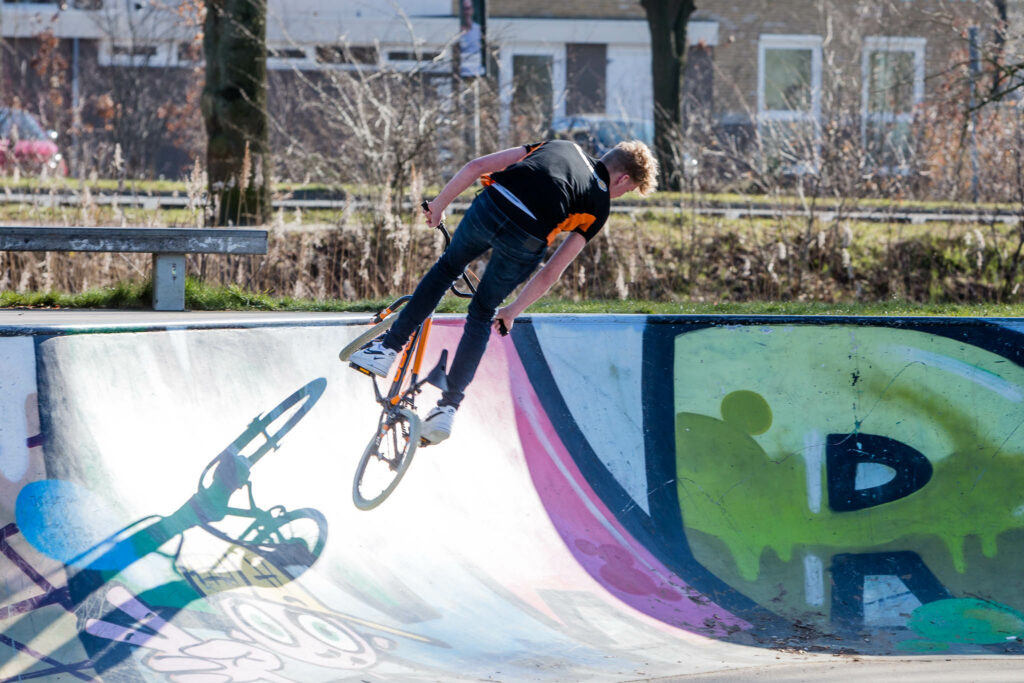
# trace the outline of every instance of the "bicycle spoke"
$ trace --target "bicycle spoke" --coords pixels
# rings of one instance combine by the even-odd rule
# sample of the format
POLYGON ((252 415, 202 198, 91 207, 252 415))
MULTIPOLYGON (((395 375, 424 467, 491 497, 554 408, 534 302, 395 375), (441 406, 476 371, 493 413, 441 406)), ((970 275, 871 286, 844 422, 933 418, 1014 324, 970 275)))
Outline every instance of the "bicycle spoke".
POLYGON ((404 408, 399 408, 394 415, 389 416, 384 433, 375 436, 368 446, 359 464, 353 484, 353 497, 357 506, 363 509, 368 509, 378 504, 392 491, 406 470, 417 445, 419 429, 418 419, 414 413, 404 408))
POLYGON ((392 430, 392 450, 393 458, 389 460, 389 466, 394 472, 400 464, 401 455, 404 450, 404 446, 399 439, 399 429, 392 430))

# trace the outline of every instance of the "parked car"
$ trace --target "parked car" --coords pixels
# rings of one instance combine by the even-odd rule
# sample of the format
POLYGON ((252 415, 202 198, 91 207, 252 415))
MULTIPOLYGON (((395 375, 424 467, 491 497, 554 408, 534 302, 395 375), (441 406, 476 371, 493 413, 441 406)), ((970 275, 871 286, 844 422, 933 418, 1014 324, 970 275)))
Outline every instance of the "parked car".
POLYGON ((9 172, 15 165, 24 172, 66 175, 67 171, 66 162, 56 143, 57 132, 44 130, 34 115, 26 111, 14 108, 0 107, 0 168, 9 172))
POLYGON ((604 114, 582 114, 566 117, 556 117, 552 123, 551 137, 573 140, 592 156, 600 156, 609 149, 622 140, 638 139, 649 145, 653 144, 653 123, 649 121, 609 116, 604 114))

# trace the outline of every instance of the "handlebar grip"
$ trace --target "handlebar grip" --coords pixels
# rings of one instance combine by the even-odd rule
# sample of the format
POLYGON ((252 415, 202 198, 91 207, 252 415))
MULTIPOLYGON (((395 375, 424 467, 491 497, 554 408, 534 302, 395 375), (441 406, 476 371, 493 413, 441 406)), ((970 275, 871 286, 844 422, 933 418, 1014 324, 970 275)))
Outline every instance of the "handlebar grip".
POLYGON ((500 335, 504 337, 508 335, 509 331, 506 326, 504 322, 500 317, 497 321, 500 335))

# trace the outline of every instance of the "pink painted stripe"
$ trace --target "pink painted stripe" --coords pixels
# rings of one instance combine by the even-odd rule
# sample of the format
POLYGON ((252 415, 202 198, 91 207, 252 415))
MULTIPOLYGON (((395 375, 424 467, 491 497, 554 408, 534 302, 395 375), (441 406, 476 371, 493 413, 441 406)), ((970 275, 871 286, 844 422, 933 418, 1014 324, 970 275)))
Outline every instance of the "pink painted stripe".
POLYGON ((516 419, 524 451, 535 486, 555 526, 577 561, 612 594, 633 607, 668 624, 706 635, 721 637, 738 629, 748 629, 751 625, 713 602, 668 569, 625 530, 590 486, 576 466, 543 409, 511 341, 499 340, 506 352, 511 388, 516 408, 516 419))

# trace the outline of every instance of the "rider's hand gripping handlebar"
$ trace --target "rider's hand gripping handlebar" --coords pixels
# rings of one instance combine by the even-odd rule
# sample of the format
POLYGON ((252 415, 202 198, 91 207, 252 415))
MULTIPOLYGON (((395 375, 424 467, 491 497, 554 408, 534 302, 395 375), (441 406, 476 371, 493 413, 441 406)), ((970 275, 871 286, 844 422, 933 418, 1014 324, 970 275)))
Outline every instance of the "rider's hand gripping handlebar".
MULTIPOLYGON (((461 276, 463 281, 470 291, 464 292, 458 289, 453 282, 450 289, 454 295, 463 298, 472 298, 476 291, 475 287, 470 281, 467 274, 468 271, 464 271, 461 276)), ((436 227, 443 234, 445 245, 446 250, 451 242, 451 236, 445 225, 444 220, 441 220, 436 227)), ((421 202, 421 208, 425 211, 430 211, 429 203, 426 199, 421 202)))

